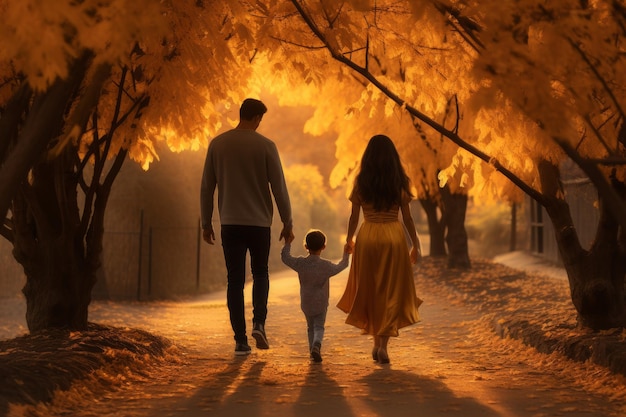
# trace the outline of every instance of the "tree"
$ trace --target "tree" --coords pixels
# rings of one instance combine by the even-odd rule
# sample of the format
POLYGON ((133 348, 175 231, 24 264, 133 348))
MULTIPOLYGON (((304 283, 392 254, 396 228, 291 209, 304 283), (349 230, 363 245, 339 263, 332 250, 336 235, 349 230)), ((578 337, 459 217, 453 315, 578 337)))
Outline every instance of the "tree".
MULTIPOLYGON (((394 139, 413 182, 417 196, 428 213, 431 238, 430 255, 435 256, 447 256, 445 233, 452 244, 449 258, 451 266, 469 267, 467 236, 464 226, 464 217, 467 195, 458 181, 450 181, 440 188, 438 173, 451 163, 457 147, 440 138, 429 141, 420 124, 416 123, 401 110, 390 105, 386 97, 353 76, 343 76, 341 67, 333 68, 339 75, 335 77, 324 77, 311 70, 309 66, 302 67, 296 57, 296 63, 288 67, 288 57, 301 56, 288 49, 283 56, 274 59, 277 63, 265 63, 256 67, 261 79, 266 80, 269 90, 278 95, 284 104, 313 106, 316 110, 305 125, 305 131, 322 139, 332 132, 336 135, 336 165, 330 176, 330 185, 334 188, 346 185, 350 188, 353 175, 369 138, 384 126, 384 132, 394 139), (447 215, 461 202, 457 212, 459 217, 447 215), (285 85, 299 93, 285 95, 285 85), (440 190, 447 192, 446 208, 440 190), (460 239, 450 239, 456 234, 460 239), (308 82, 300 82, 303 76, 308 82)), ((307 65, 326 69, 325 74, 329 74, 328 64, 318 63, 314 47, 303 56, 311 60, 307 65)), ((281 49, 273 44, 270 48, 275 55, 281 49)), ((287 43, 291 43, 274 34, 274 38, 287 43)))
MULTIPOLYGON (((39 259, 55 260, 52 242, 65 242, 54 249, 80 252, 64 258, 88 268, 70 275, 58 264, 58 274, 80 291, 66 297, 69 306, 58 306, 54 298, 34 301, 32 314, 46 317, 42 325, 85 325, 88 288, 93 284, 89 271, 98 252, 99 217, 123 153, 147 167, 156 157, 156 143, 161 142, 173 150, 198 149, 220 126, 220 110, 274 80, 285 96, 293 94, 293 85, 303 84, 301 99, 317 106, 307 130, 336 129, 338 164, 330 177, 343 181, 353 172, 366 140, 383 126, 414 165, 415 186, 433 189, 433 184, 449 186, 452 196, 483 195, 519 203, 524 193, 545 206, 557 231, 557 239, 569 278, 573 303, 583 324, 596 328, 625 324, 626 226, 623 102, 624 94, 622 44, 626 13, 618 3, 560 0, 548 6, 542 1, 528 0, 510 5, 495 0, 457 3, 380 0, 260 2, 230 1, 125 2, 121 0, 46 3, 42 0, 1 3, 0 35, 8 46, 0 51, 0 69, 4 82, 0 87, 0 157, 5 162, 0 169, 0 210, 12 200, 11 215, 3 222, 2 235, 18 243, 16 254, 47 253, 39 259), (559 182, 559 165, 567 156, 584 170, 598 190, 602 217, 595 244, 588 252, 581 249, 559 182), (52 311, 70 311, 75 320, 49 318, 52 311), (77 187, 86 191, 82 210, 74 204, 77 187), (94 163, 94 179, 83 177, 87 163, 94 163), (44 43, 29 30, 46 30, 44 43)), ((32 278, 39 273, 34 267, 25 292, 44 293, 32 278)))
MULTIPOLYGON (((621 78, 621 41, 625 12, 618 4, 607 2, 583 3, 564 1, 546 8, 543 2, 517 3, 515 9, 499 2, 470 4, 462 9, 442 2, 380 2, 352 1, 336 3, 292 0, 292 4, 304 27, 298 33, 308 30, 308 49, 321 48, 367 83, 367 88, 375 87, 399 107, 460 147, 456 163, 440 174, 442 179, 450 178, 464 166, 470 166, 475 188, 489 189, 497 195, 515 200, 521 196, 502 184, 501 174, 547 209, 557 232, 557 240, 570 280, 572 299, 582 324, 596 329, 626 324, 626 311, 624 299, 626 207, 624 203, 624 144, 620 134, 623 124, 621 78), (567 156, 582 168, 598 188, 603 215, 595 243, 590 251, 582 250, 559 185, 558 164, 567 156), (458 96, 464 122, 459 132, 446 128, 435 116, 453 92, 458 96), (388 71, 400 62, 407 71, 388 71), (468 153, 489 164, 482 167, 468 153), (566 56, 550 59, 555 50, 566 56), (456 69, 442 59, 451 57, 456 69), (589 53, 600 45, 599 53, 589 53)), ((283 34, 284 44, 303 45, 283 34)))
POLYGON ((485 37, 489 41, 476 66, 478 74, 488 71, 497 89, 530 119, 536 122, 560 149, 585 172, 598 191, 600 219, 595 239, 589 250, 584 250, 573 227, 569 207, 564 203, 557 158, 539 158, 538 169, 545 198, 542 202, 554 226, 561 255, 569 277, 572 299, 583 324, 597 329, 626 324, 624 281, 626 273, 626 173, 625 164, 626 146, 623 104, 626 94, 624 87, 624 69, 626 65, 622 52, 626 15, 624 7, 616 2, 562 2, 548 7, 538 2, 530 2, 521 16, 514 7, 496 19, 485 21, 490 30, 485 37), (505 85, 514 77, 521 79, 523 88, 511 89, 505 85), (525 71, 530 76, 519 78, 519 71, 525 71), (490 34, 497 30, 503 35, 495 38, 490 34), (510 60, 506 66, 501 64, 502 59, 510 60), (491 62, 489 69, 485 68, 486 60, 491 62), (499 49, 505 54, 494 54, 499 49))
POLYGON ((230 98, 240 101, 246 83, 246 59, 241 66, 232 51, 244 44, 232 41, 234 33, 245 34, 238 23, 228 18, 232 12, 224 2, 208 5, 194 1, 156 3, 148 1, 134 2, 113 1, 56 2, 53 7, 42 1, 3 3, 1 30, 6 47, 0 54, 3 72, 1 133, 3 166, 0 175, 0 202, 11 206, 0 233, 14 244, 14 257, 23 265, 27 280, 24 290, 27 303, 27 325, 32 332, 52 327, 86 328, 88 308, 102 249, 103 219, 110 190, 127 155, 147 168, 156 158, 156 143, 163 140, 171 149, 198 148, 222 123, 216 107, 230 98), (31 27, 45 32, 43 38, 30 31, 31 27))

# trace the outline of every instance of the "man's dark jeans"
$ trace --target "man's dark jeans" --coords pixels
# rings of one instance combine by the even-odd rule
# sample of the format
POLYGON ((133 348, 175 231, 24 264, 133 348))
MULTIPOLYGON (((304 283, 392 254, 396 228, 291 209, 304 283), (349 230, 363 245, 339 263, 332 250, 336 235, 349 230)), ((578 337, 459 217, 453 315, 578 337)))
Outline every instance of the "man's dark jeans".
POLYGON ((253 279, 252 297, 253 309, 253 322, 265 324, 267 313, 267 304, 269 289, 268 261, 270 246, 270 228, 266 227, 231 225, 222 225, 221 232, 222 243, 228 277, 227 298, 227 305, 229 309, 231 325, 233 329, 235 341, 239 343, 247 343, 244 298, 244 288, 246 273, 246 253, 250 252, 250 260, 253 279))

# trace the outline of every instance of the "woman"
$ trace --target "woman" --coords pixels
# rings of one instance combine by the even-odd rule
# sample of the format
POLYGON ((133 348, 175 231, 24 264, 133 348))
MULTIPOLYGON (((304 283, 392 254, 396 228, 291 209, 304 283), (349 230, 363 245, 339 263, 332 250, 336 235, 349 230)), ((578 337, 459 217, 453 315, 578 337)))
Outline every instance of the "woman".
POLYGON ((387 348, 389 337, 398 336, 398 329, 419 322, 418 308, 422 301, 416 296, 412 267, 421 256, 420 244, 410 211, 409 204, 412 198, 409 186, 409 179, 401 163, 397 150, 389 137, 382 135, 377 135, 371 138, 362 157, 360 170, 350 197, 352 207, 346 241, 346 251, 354 254, 345 291, 337 306, 348 314, 346 323, 362 329, 362 333, 374 336, 373 359, 381 363, 389 363, 387 348), (404 224, 412 242, 412 247, 409 252, 403 226, 399 221, 398 211, 401 211, 404 224), (364 220, 355 243, 354 237, 362 208, 364 220))

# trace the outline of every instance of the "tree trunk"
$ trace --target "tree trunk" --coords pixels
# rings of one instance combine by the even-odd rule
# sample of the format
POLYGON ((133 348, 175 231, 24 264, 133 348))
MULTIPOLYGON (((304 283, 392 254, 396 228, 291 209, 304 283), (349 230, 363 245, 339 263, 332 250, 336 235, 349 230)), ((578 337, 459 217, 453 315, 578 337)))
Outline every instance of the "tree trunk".
POLYGON ((456 268, 469 269, 471 265, 469 254, 467 233, 465 228, 465 224, 468 196, 460 193, 451 193, 447 187, 442 187, 441 193, 445 210, 445 222, 447 229, 446 240, 449 252, 448 259, 448 268, 456 268))
POLYGON ((29 330, 33 332, 49 328, 63 327, 73 329, 83 329, 87 327, 88 309, 91 299, 91 290, 95 282, 95 272, 98 266, 88 259, 79 214, 77 196, 77 177, 72 170, 76 149, 70 146, 62 155, 50 161, 43 161, 32 169, 32 182, 23 184, 22 191, 13 201, 13 216, 15 237, 13 254, 16 260, 23 266, 26 277, 26 283, 23 290, 27 305, 26 319, 29 330))
POLYGON ((24 267, 27 280, 23 291, 27 303, 26 320, 29 330, 33 332, 51 328, 67 328, 81 330, 87 328, 88 318, 88 309, 91 299, 91 289, 90 280, 84 278, 91 273, 86 270, 84 261, 76 251, 71 249, 71 240, 61 238, 45 242, 38 242, 38 257, 25 260, 24 267))
MULTIPOLYGON (((47 91, 34 98, 33 103, 23 126, 20 126, 20 134, 16 144, 6 155, 0 167, 0 215, 4 218, 18 189, 21 182, 35 162, 43 155, 51 139, 56 135, 50 132, 59 132, 67 107, 76 91, 83 81, 91 55, 86 52, 82 57, 74 62, 70 68, 69 76, 65 80, 57 79, 47 91)), ((12 130, 16 127, 11 123, 19 123, 19 116, 24 109, 18 106, 17 110, 12 108, 11 119, 4 123, 0 124, 0 133, 9 135, 3 140, 10 140, 12 130), (13 115, 13 109, 17 113, 13 115)), ((25 94, 20 89, 15 95, 25 94)), ((17 96, 13 99, 20 102, 17 96)))
POLYGON ((432 199, 419 199, 420 203, 426 213, 430 238, 430 248, 429 255, 435 257, 445 257, 447 254, 445 243, 445 224, 438 216, 438 203, 432 199))
POLYGON ((76 236, 76 229, 67 233, 47 233, 48 226, 37 228, 33 217, 28 215, 29 208, 23 203, 24 199, 20 197, 14 202, 15 240, 13 253, 16 260, 23 266, 26 277, 26 283, 23 289, 27 304, 26 320, 29 331, 35 332, 49 328, 85 329, 87 325, 88 307, 91 300, 91 291, 95 276, 85 261, 79 236, 76 236))
POLYGON ((597 251, 591 251, 580 257, 566 267, 570 285, 571 298, 578 314, 578 321, 583 326, 598 330, 626 326, 626 305, 624 297, 624 273, 616 267, 617 256, 621 256, 623 261, 626 254, 617 255, 616 251, 603 252, 597 251))
POLYGON ((578 314, 578 321, 583 326, 598 330, 626 326, 626 301, 624 297, 624 284, 626 276, 626 248, 623 244, 624 234, 611 212, 601 203, 601 217, 594 243, 588 252, 581 247, 570 212, 568 203, 564 199, 557 197, 563 195, 560 183, 560 174, 557 166, 543 160, 538 165, 543 190, 548 199, 546 210, 553 224, 557 243, 568 277, 572 301, 578 314))

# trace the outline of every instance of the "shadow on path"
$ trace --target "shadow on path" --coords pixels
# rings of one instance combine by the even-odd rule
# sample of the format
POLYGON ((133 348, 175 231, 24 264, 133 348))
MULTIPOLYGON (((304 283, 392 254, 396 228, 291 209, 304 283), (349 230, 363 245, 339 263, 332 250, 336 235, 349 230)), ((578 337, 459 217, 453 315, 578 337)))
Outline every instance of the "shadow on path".
POLYGON ((198 415, 201 411, 205 416, 207 412, 212 416, 223 416, 244 415, 248 417, 261 416, 257 402, 261 397, 261 387, 259 383, 264 368, 266 364, 264 361, 252 362, 248 356, 244 357, 234 357, 225 370, 211 376, 184 405, 170 415, 198 415))
POLYGON ((337 381, 328 376, 324 368, 317 364, 312 363, 309 368, 307 375, 301 388, 300 395, 293 407, 293 415, 301 417, 315 417, 325 415, 328 417, 332 415, 345 417, 356 416, 346 398, 345 386, 340 386, 337 381))
POLYGON ((434 379, 420 376, 410 372, 382 368, 374 371, 360 380, 370 389, 365 400, 367 406, 371 411, 371 415, 400 417, 409 416, 461 415, 465 417, 475 416, 480 417, 498 417, 502 415, 489 407, 480 403, 473 399, 456 396, 445 384, 434 379))

